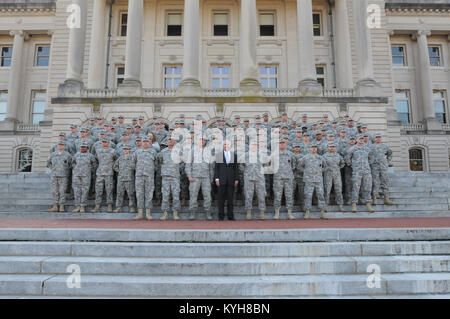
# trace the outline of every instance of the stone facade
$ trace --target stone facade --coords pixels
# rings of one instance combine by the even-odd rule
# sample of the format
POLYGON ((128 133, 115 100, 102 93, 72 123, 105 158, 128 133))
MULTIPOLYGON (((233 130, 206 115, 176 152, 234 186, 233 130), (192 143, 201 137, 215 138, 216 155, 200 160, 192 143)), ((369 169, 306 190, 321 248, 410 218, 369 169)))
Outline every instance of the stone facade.
POLYGON ((4 121, 0 121, 0 173, 17 173, 19 150, 33 149, 33 172, 44 171, 48 152, 60 131, 68 131, 70 124, 83 125, 91 116, 102 115, 108 120, 122 113, 130 123, 132 117, 142 114, 148 119, 156 115, 170 122, 181 112, 190 120, 200 113, 211 124, 222 115, 229 120, 236 114, 253 119, 254 115, 268 112, 272 120, 277 120, 285 110, 291 120, 299 120, 300 114, 308 113, 311 121, 317 120, 326 112, 332 119, 347 113, 356 120, 367 124, 371 132, 382 132, 394 153, 394 171, 409 171, 409 150, 416 147, 422 151, 424 171, 449 171, 450 127, 434 118, 434 95, 441 92, 446 109, 445 116, 448 124, 448 93, 450 89, 450 23, 450 1, 374 0, 366 1, 334 0, 227 1, 203 0, 138 0, 129 8, 127 0, 56 0, 5 0, 0 5, 0 47, 13 47, 10 59, 4 52, 7 66, 0 67, 0 91, 5 99, 4 121), (229 89, 213 88, 211 69, 216 66, 229 66, 229 89), (261 88, 259 69, 261 65, 276 66, 276 89, 261 88), (165 87, 164 66, 177 66, 183 69, 178 90, 165 87), (402 124, 397 118, 398 93, 407 91, 410 124, 402 124), (82 28, 69 29, 67 7, 76 3, 82 10, 82 28), (181 12, 182 36, 168 36, 168 16, 181 12), (274 36, 258 36, 263 13, 273 15, 274 36), (226 14, 228 36, 214 36, 214 14, 226 14), (49 46, 49 66, 36 66, 38 46, 49 46), (406 61, 404 66, 393 65, 392 46, 403 46, 406 61), (46 92, 45 113, 33 112, 36 92, 46 92), (439 66, 430 66, 427 46, 439 47, 439 66), (368 5, 372 5, 369 17, 379 14, 373 21, 374 27, 368 28, 364 15, 368 5), (127 29, 136 31, 121 35, 123 14, 128 14, 127 29), (323 68, 323 74, 315 75, 316 68, 323 68), (118 74, 120 67, 125 67, 124 74, 118 74), (324 89, 317 85, 322 77, 324 89), (309 12, 317 15, 311 22, 309 12), (123 83, 118 86, 118 78, 123 78, 123 83))

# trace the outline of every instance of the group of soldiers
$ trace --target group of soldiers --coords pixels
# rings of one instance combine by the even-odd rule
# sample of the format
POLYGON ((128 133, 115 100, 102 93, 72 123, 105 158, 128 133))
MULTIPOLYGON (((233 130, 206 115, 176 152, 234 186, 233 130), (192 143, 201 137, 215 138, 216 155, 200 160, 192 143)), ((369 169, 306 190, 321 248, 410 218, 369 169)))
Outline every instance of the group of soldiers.
POLYGON ((378 198, 383 198, 386 205, 394 205, 389 198, 389 183, 388 170, 393 152, 383 143, 381 134, 370 134, 365 123, 357 123, 347 115, 331 122, 326 113, 318 122, 308 123, 308 114, 302 114, 300 121, 290 121, 284 112, 279 122, 270 122, 268 112, 249 120, 236 115, 229 126, 222 117, 209 128, 206 120, 198 114, 189 124, 181 113, 171 126, 155 116, 147 125, 144 117, 133 118, 131 124, 126 124, 123 114, 107 122, 103 117, 90 118, 89 125, 79 128, 75 125, 70 125, 71 133, 60 132, 58 141, 52 148, 47 163, 49 170, 54 203, 49 212, 64 212, 67 194, 74 196, 75 212, 85 213, 89 197, 95 196, 95 206, 91 212, 100 212, 105 192, 108 212, 118 213, 122 211, 126 194, 130 213, 137 213, 135 219, 153 219, 151 212, 155 196, 155 204, 161 204, 162 220, 168 219, 171 210, 175 219, 180 219, 178 214, 182 205, 189 201, 190 219, 195 219, 195 214, 198 209, 198 196, 201 188, 206 219, 211 219, 211 203, 215 195, 214 172, 217 150, 225 140, 231 142, 232 150, 238 154, 238 185, 235 189, 235 198, 243 201, 248 219, 252 218, 253 201, 256 197, 261 220, 265 218, 266 204, 273 204, 275 212, 273 218, 279 220, 283 193, 289 219, 294 219, 293 212, 295 198, 305 211, 305 219, 309 219, 313 200, 317 200, 321 218, 326 219, 327 206, 332 202, 332 195, 341 212, 345 212, 344 201, 352 207, 352 212, 356 214, 358 201, 365 204, 369 212, 373 213, 378 198), (116 207, 113 211, 114 196, 116 207))

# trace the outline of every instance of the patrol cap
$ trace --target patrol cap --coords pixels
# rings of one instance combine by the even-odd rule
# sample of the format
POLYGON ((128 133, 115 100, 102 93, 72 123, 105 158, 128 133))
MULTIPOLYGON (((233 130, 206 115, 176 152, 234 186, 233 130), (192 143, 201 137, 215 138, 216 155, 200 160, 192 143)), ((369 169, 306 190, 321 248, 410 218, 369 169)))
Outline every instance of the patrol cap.
POLYGON ((142 137, 140 136, 139 136, 135 138, 135 141, 142 141, 142 137))
POLYGON ((260 120, 256 120, 255 123, 256 124, 262 125, 262 121, 260 120))
POLYGON ((100 116, 97 117, 97 120, 104 120, 104 117, 100 115, 100 116))
POLYGON ((284 116, 288 114, 286 112, 281 112, 283 113, 280 115, 284 116))
POLYGON ((80 145, 80 147, 88 147, 88 144, 86 142, 82 142, 80 145))
POLYGON ((362 128, 367 128, 367 125, 366 124, 362 124, 361 127, 362 128))
POLYGON ((133 121, 137 121, 139 119, 137 117, 133 117, 132 120, 133 121))
POLYGON ((130 125, 128 125, 127 124, 126 129, 132 129, 134 128, 130 125))
POLYGON ((224 121, 226 120, 222 117, 221 117, 217 120, 220 121, 224 121))
POLYGON ((266 112, 262 114, 263 117, 267 117, 270 115, 266 112))
POLYGON ((280 143, 287 143, 288 141, 289 140, 285 137, 284 137, 280 138, 279 144, 280 143))
POLYGON ((113 116, 112 118, 111 116, 111 121, 116 121, 117 119, 117 118, 113 116))
POLYGON ((245 117, 244 122, 250 122, 250 121, 247 117, 246 119, 245 117))
POLYGON ((236 119, 240 119, 241 118, 240 115, 235 115, 234 118, 236 119))
POLYGON ((364 132, 363 137, 370 137, 369 133, 365 133, 364 132))
POLYGON ((351 139, 355 139, 357 138, 353 135, 352 134, 349 138, 351 141, 351 139))
POLYGON ((83 127, 80 129, 80 132, 87 132, 87 128, 83 127))
POLYGON ((325 133, 327 133, 327 135, 332 135, 333 137, 334 133, 334 132, 329 130, 325 133))
POLYGON ((299 143, 293 143, 293 147, 295 148, 296 147, 301 147, 301 144, 299 143))
POLYGON ((233 120, 232 125, 233 127, 237 127, 238 125, 238 123, 234 121, 233 120))
POLYGON ((152 141, 152 137, 149 135, 147 135, 143 137, 142 139, 143 143, 145 141, 152 141))
POLYGON ((134 127, 138 127, 141 128, 141 125, 138 123, 137 122, 134 126, 134 127))
POLYGON ((326 145, 329 147, 335 147, 336 146, 334 142, 330 142, 326 145))
POLYGON ((109 143, 110 142, 109 139, 105 138, 101 139, 101 141, 102 143, 107 142, 109 143))
POLYGON ((295 133, 303 133, 303 132, 302 128, 296 128, 295 131, 295 133))
POLYGON ((313 142, 310 143, 310 147, 316 147, 319 145, 317 143, 313 141, 313 142))
POLYGON ((314 134, 315 136, 320 135, 322 135, 322 132, 320 131, 316 131, 314 134))
POLYGON ((140 115, 138 119, 140 120, 144 120, 145 119, 143 115, 140 115))
POLYGON ((202 120, 202 118, 201 114, 197 114, 195 118, 197 120, 202 120))
POLYGON ((351 118, 350 117, 348 121, 351 122, 349 121, 353 121, 355 120, 351 118))
MULTIPOLYGON (((168 146, 168 143, 166 139, 165 139, 161 141, 160 144, 162 146, 168 146)), ((170 138, 168 139, 174 139, 172 138, 168 137, 170 138)))
POLYGON ((341 120, 341 122, 340 120, 338 124, 341 125, 345 125, 348 123, 344 120, 341 120))
POLYGON ((180 119, 181 118, 185 118, 185 115, 183 114, 179 114, 180 119))
POLYGON ((65 141, 61 140, 58 142, 58 145, 64 145, 67 143, 65 141))
POLYGON ((123 136, 126 135, 128 136, 130 134, 126 131, 123 131, 121 135, 123 136))
POLYGON ((364 137, 364 135, 362 134, 358 134, 357 137, 357 139, 363 139, 364 137))
POLYGON ((77 128, 77 125, 73 124, 71 125, 70 126, 71 130, 73 128, 77 128))
POLYGON ((288 128, 288 125, 284 124, 280 126, 282 127, 280 128, 286 128, 284 127, 288 128))
POLYGON ((170 125, 169 128, 169 130, 173 130, 176 128, 172 125, 170 125))
POLYGON ((303 118, 307 117, 309 116, 305 113, 304 113, 300 116, 303 118))
POLYGON ((62 132, 60 132, 58 136, 66 136, 66 133, 62 132))
POLYGON ((333 120, 332 123, 333 124, 338 124, 338 121, 337 120, 333 120))
POLYGON ((374 136, 375 138, 380 137, 382 137, 382 134, 380 133, 376 133, 374 136))
POLYGON ((310 136, 310 132, 306 131, 308 132, 303 133, 303 136, 310 136))
POLYGON ((89 121, 90 119, 90 121, 94 121, 98 118, 94 117, 90 117, 89 121))
POLYGON ((324 124, 324 122, 325 121, 322 120, 318 121, 318 124, 324 124))
POLYGON ((107 133, 107 131, 103 129, 100 131, 100 135, 106 135, 107 133))
POLYGON ((328 114, 323 114, 324 119, 325 118, 328 118, 328 114))
POLYGON ((362 123, 358 122, 356 126, 359 127, 363 126, 362 125, 362 123))
POLYGON ((126 149, 130 150, 131 148, 131 146, 127 144, 126 144, 121 147, 125 150, 126 149))

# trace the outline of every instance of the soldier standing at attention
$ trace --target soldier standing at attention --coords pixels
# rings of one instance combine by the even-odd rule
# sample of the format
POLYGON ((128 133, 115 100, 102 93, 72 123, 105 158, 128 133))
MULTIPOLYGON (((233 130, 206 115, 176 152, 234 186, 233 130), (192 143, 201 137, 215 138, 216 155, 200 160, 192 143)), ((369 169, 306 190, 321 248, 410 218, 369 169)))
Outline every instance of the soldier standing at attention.
POLYGON ((374 137, 375 142, 372 146, 373 159, 371 163, 372 176, 373 180, 373 205, 376 205, 376 200, 378 196, 384 196, 384 205, 395 205, 389 198, 389 176, 388 174, 389 164, 392 158, 392 151, 386 144, 382 143, 382 135, 378 133, 374 137))
POLYGON ((371 149, 364 144, 364 139, 363 135, 358 135, 357 144, 349 149, 345 158, 347 165, 351 165, 352 169, 352 212, 356 214, 360 188, 362 191, 362 199, 365 201, 368 212, 371 213, 375 212, 371 206, 372 178, 370 164, 368 163, 372 162, 372 156, 371 149))
POLYGON ((164 220, 168 219, 168 212, 170 209, 169 199, 171 194, 173 201, 173 217, 175 220, 179 220, 178 212, 181 208, 180 201, 180 167, 181 154, 171 154, 177 151, 173 149, 175 142, 174 137, 170 136, 168 138, 168 147, 163 149, 160 153, 157 154, 157 160, 161 168, 162 184, 162 199, 161 210, 164 212, 160 219, 164 220))
POLYGON ((325 198, 326 205, 330 205, 330 196, 332 187, 334 187, 335 197, 336 202, 339 208, 340 212, 346 212, 343 206, 342 184, 341 175, 341 170, 344 166, 345 162, 341 155, 335 151, 335 144, 332 142, 328 142, 328 152, 322 155, 326 162, 326 168, 324 172, 324 176, 325 198))
POLYGON ((134 163, 132 159, 132 155, 130 154, 131 146, 126 143, 123 147, 123 154, 115 161, 114 166, 114 171, 118 172, 117 181, 117 187, 116 208, 113 213, 121 213, 123 201, 125 190, 129 199, 129 209, 130 213, 135 213, 135 168, 134 163))
POLYGON ((51 186, 54 203, 53 207, 47 212, 65 212, 64 207, 66 200, 66 195, 65 193, 67 186, 70 172, 72 157, 65 149, 65 141, 59 141, 58 144, 57 151, 53 152, 50 156, 47 161, 47 167, 51 169, 51 186))
POLYGON ((96 160, 94 156, 88 150, 88 144, 84 142, 80 146, 80 152, 75 154, 72 159, 73 171, 73 181, 74 195, 76 208, 71 212, 75 213, 79 212, 81 213, 85 213, 85 208, 87 205, 87 198, 90 186, 91 180, 91 172, 95 169, 96 165, 96 160))
MULTIPOLYGON (((305 205, 304 204, 304 191, 303 172, 298 168, 298 164, 294 170, 294 185, 293 187, 294 191, 294 195, 296 190, 298 190, 297 192, 300 205, 301 206, 305 205)), ((297 163, 299 163, 301 159, 301 158, 305 155, 301 154, 301 144, 299 143, 294 143, 293 146, 293 153, 296 158, 297 163)))
POLYGON ((110 141, 105 137, 102 141, 102 148, 96 151, 97 154, 98 166, 96 173, 95 192, 95 208, 90 212, 95 213, 100 212, 100 210, 103 194, 103 190, 106 189, 107 205, 108 205, 107 212, 112 213, 114 180, 113 179, 114 173, 113 168, 117 155, 114 149, 110 148, 109 145, 110 141))
POLYGON ((312 197, 315 189, 318 201, 318 206, 321 211, 321 219, 326 219, 325 212, 325 205, 323 183, 323 170, 326 169, 326 163, 325 159, 321 156, 317 154, 317 145, 315 141, 310 144, 310 153, 302 158, 298 164, 299 169, 303 171, 304 189, 305 213, 305 219, 309 219, 312 206, 312 197))
MULTIPOLYGON (((293 205, 293 183, 294 175, 293 171, 296 165, 296 159, 292 152, 287 150, 287 138, 281 138, 279 145, 279 161, 278 170, 274 174, 273 179, 274 201, 274 205, 275 213, 273 219, 279 219, 280 215, 281 202, 283 191, 285 195, 287 211, 288 218, 292 220, 295 217, 292 215, 293 205)), ((276 152, 271 155, 277 155, 276 152)))
POLYGON ((154 148, 151 147, 151 142, 152 136, 148 135, 142 138, 143 142, 143 148, 136 151, 133 155, 133 161, 136 168, 136 178, 135 182, 138 212, 136 219, 143 219, 143 212, 145 207, 146 213, 146 218, 149 220, 154 219, 151 215, 152 202, 154 187, 155 163, 157 153, 154 148))

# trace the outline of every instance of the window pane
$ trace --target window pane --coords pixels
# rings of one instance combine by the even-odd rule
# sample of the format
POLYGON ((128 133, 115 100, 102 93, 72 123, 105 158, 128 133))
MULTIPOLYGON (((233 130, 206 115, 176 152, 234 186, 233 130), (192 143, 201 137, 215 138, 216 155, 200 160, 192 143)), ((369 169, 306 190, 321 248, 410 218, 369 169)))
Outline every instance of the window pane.
POLYGON ((439 57, 439 48, 437 47, 429 47, 429 56, 432 57, 439 57))
POLYGON ((38 56, 49 56, 50 54, 50 47, 48 46, 41 46, 39 47, 38 48, 38 56))
POLYGON ((181 25, 168 25, 167 36, 181 36, 181 25))
POLYGON ((8 97, 8 93, 6 92, 0 92, 0 99, 2 100, 6 100, 8 97))
POLYGON ((274 14, 266 13, 262 14, 260 14, 260 25, 265 25, 269 26, 269 25, 273 26, 274 24, 274 14))
POLYGON ((128 26, 125 25, 121 26, 121 31, 120 36, 126 36, 127 31, 127 27, 128 26))
POLYGON ((402 57, 393 57, 392 63, 394 64, 392 65, 399 66, 404 66, 404 58, 402 57))
POLYGON ((319 75, 324 75, 324 68, 322 67, 316 67, 316 74, 319 75))
POLYGON ((173 68, 171 67, 165 67, 165 74, 172 74, 173 70, 173 68))
POLYGON ((397 113, 397 117, 399 121, 400 121, 404 124, 409 124, 410 120, 409 122, 409 114, 405 113, 397 113))
POLYGON ((436 117, 440 122, 445 124, 446 123, 445 114, 441 113, 436 113, 436 115, 435 113, 436 117))
POLYGON ((220 88, 220 79, 216 78, 213 78, 212 81, 212 87, 215 88, 220 88))
POLYGON ((444 104, 442 100, 440 101, 434 101, 435 108, 435 112, 438 113, 444 113, 445 111, 444 104))
POLYGON ((313 14, 313 24, 320 24, 320 14, 313 14))
POLYGON ((0 113, 6 113, 7 107, 7 102, 0 102, 0 113))
POLYGON ((174 67, 173 74, 181 74, 182 72, 182 68, 180 67, 174 67))
POLYGON ((44 99, 45 101, 46 97, 46 92, 35 92, 34 94, 34 98, 37 99, 42 99, 40 100, 44 99))
POLYGON ((171 81, 172 83, 171 79, 166 78, 165 81, 165 88, 172 88, 171 81))
POLYGON ((222 81, 222 87, 224 88, 228 88, 230 87, 229 83, 229 79, 227 78, 223 78, 222 81))
POLYGON ((36 100, 33 104, 33 113, 43 113, 45 110, 45 102, 37 101, 36 100))
POLYGON ((260 36, 274 36, 274 26, 272 25, 260 25, 260 36))
POLYGON ((2 57, 12 57, 12 52, 13 48, 11 47, 3 47, 2 50, 2 57))
POLYGON ((440 59, 438 58, 433 58, 435 57, 431 58, 430 57, 430 62, 431 66, 439 67, 440 65, 440 59))
POLYGON ((127 24, 127 14, 125 13, 121 15, 121 23, 123 24, 127 24))
POLYGON ((407 97, 407 92, 403 91, 399 91, 401 92, 396 92, 396 99, 407 99, 408 95, 407 97))
POLYGON ((5 117, 5 114, 0 114, 0 121, 4 121, 5 117))
POLYGON ((262 75, 267 74, 267 68, 265 67, 260 67, 260 74, 264 74, 262 75))
POLYGON ((322 87, 326 86, 324 84, 324 78, 317 78, 317 82, 322 85, 322 87))
POLYGON ((228 25, 214 25, 214 36, 228 36, 228 25))
POLYGON ((49 58, 47 57, 38 57, 37 62, 37 66, 48 66, 49 64, 49 58))
POLYGON ((168 16, 168 25, 182 25, 181 13, 169 13, 168 16))
POLYGON ((228 20, 227 15, 226 13, 216 13, 218 14, 214 14, 214 25, 226 25, 228 24, 228 20))
POLYGON ((270 81, 270 88, 277 88, 277 79, 275 78, 271 78, 270 81))
POLYGON ((212 74, 216 75, 221 73, 220 72, 219 67, 213 67, 212 70, 212 74))
POLYGON ((268 86, 267 79, 263 78, 259 81, 261 81, 261 84, 263 88, 267 88, 268 86))
POLYGON ((314 36, 321 36, 321 33, 320 26, 314 26, 313 31, 314 36))
POLYGON ((396 106, 397 112, 402 113, 408 113, 409 111, 409 105, 408 101, 402 100, 404 101, 400 100, 401 101, 396 101, 396 106))
POLYGON ((124 75, 124 67, 118 67, 117 70, 117 74, 120 75, 124 75))
POLYGON ((174 87, 172 88, 177 88, 179 85, 181 81, 181 78, 175 78, 174 81, 174 87))
POLYGON ((221 68, 222 70, 222 74, 226 74, 225 75, 229 74, 229 67, 223 67, 221 68))
POLYGON ((277 74, 277 67, 270 67, 269 70, 269 74, 277 74))
POLYGON ((401 56, 405 55, 404 54, 404 48, 400 46, 393 46, 392 49, 392 55, 401 56))
POLYGON ((39 122, 44 120, 44 114, 33 114, 32 123, 35 124, 39 124, 39 122))

